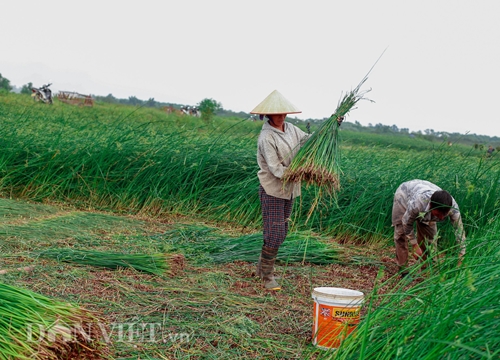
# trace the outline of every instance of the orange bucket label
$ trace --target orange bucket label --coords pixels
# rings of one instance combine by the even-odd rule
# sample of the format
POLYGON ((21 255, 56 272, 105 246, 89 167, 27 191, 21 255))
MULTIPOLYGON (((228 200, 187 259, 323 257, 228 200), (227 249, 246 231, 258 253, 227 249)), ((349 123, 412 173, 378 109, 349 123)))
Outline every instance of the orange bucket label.
POLYGON ((359 321, 360 311, 360 307, 341 307, 328 305, 314 302, 313 317, 313 344, 323 347, 330 348, 338 348, 342 340, 348 335, 354 331, 359 321))

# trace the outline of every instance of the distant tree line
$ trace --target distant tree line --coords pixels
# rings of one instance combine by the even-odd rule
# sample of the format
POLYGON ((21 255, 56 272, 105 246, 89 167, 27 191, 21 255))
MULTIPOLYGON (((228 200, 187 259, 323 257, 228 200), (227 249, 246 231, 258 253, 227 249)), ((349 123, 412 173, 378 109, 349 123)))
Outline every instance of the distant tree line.
MULTIPOLYGON (((342 128, 347 130, 380 134, 390 134, 422 138, 432 141, 448 141, 448 143, 459 143, 474 146, 475 150, 485 146, 483 144, 494 145, 500 152, 500 138, 496 136, 492 137, 484 135, 452 133, 446 132, 436 132, 431 129, 410 132, 408 128, 399 128, 395 125, 385 125, 380 123, 373 125, 363 126, 357 120, 353 123, 347 121, 343 123, 342 128)), ((156 108, 161 108, 167 106, 171 106, 177 109, 181 109, 184 105, 171 103, 159 102, 152 98, 145 100, 138 99, 136 96, 130 96, 125 99, 116 98, 111 93, 106 96, 92 95, 94 99, 105 103, 118 104, 156 108)), ((197 105, 202 112, 202 118, 209 120, 215 115, 223 117, 234 117, 244 119, 257 119, 245 112, 234 112, 230 110, 223 109, 222 104, 212 99, 207 98, 200 101, 197 105)), ((318 128, 325 119, 311 119, 301 120, 294 117, 289 117, 287 121, 297 124, 304 124, 309 122, 313 128, 318 128)), ((0 91, 5 91, 9 92, 14 89, 9 80, 0 74, 0 91)), ((32 82, 23 85, 20 91, 23 94, 31 94, 32 82)))
MULTIPOLYGON (((10 84, 10 80, 4 77, 3 77, 0 72, 0 91, 5 91, 10 92, 16 90, 16 88, 10 84)), ((20 93, 25 94, 31 94, 33 85, 30 81, 28 84, 23 85, 21 89, 20 88, 20 93)))
MULTIPOLYGON (((92 96, 96 101, 100 101, 106 103, 117 104, 130 105, 132 106, 155 107, 159 108, 165 106, 174 105, 178 104, 174 104, 159 102, 152 98, 147 99, 149 100, 143 100, 139 99, 135 96, 130 96, 126 99, 114 97, 111 93, 106 96, 92 95, 92 96)), ((180 105, 177 106, 180 108, 180 105)))
POLYGON ((14 88, 10 85, 10 80, 7 80, 9 79, 3 77, 0 72, 0 90, 3 90, 9 92, 14 88))
MULTIPOLYGON (((172 103, 158 102, 154 98, 150 98, 147 100, 141 100, 134 96, 131 96, 127 99, 121 99, 114 97, 111 93, 105 96, 92 95, 96 101, 101 101, 105 103, 118 104, 147 107, 156 108, 161 108, 170 106, 176 109, 182 109, 185 105, 176 104, 172 103)), ((222 104, 213 99, 205 98, 199 102, 196 106, 201 111, 201 115, 202 119, 207 121, 211 119, 215 115, 219 115, 219 112, 223 111, 222 104)))
MULTIPOLYGON (((402 136, 406 136, 424 139, 431 141, 447 141, 450 145, 454 143, 459 143, 472 146, 477 149, 480 147, 480 144, 486 144, 500 146, 500 137, 474 134, 465 134, 445 132, 437 132, 432 129, 421 130, 415 131, 411 131, 407 128, 399 128, 395 125, 386 125, 379 123, 374 125, 370 123, 366 126, 361 125, 358 121, 351 122, 345 121, 342 125, 342 129, 353 131, 378 134, 390 134, 402 136)), ((320 126, 322 122, 327 118, 319 120, 313 119, 308 119, 304 122, 310 122, 311 125, 316 127, 320 126)))

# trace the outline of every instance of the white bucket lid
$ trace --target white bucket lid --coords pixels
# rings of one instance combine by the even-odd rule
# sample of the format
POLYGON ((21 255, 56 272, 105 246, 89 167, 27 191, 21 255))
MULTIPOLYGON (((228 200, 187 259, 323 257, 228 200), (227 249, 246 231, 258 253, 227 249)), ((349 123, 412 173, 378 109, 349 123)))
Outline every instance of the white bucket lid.
POLYGON ((319 287, 314 289, 311 296, 314 298, 320 298, 334 300, 346 300, 354 302, 358 302, 363 300, 364 294, 360 291, 342 288, 328 287, 319 287))

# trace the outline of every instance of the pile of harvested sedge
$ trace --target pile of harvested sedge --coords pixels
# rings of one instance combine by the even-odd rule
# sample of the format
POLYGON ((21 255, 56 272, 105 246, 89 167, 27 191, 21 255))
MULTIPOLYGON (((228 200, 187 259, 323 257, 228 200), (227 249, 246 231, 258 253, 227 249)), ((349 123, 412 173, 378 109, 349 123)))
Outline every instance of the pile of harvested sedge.
POLYGON ((74 305, 49 298, 29 290, 0 283, 0 359, 41 360, 87 360, 108 358, 109 350, 104 341, 104 332, 109 330, 107 325, 93 312, 74 305))
POLYGON ((366 76, 356 88, 344 95, 335 111, 328 120, 323 123, 318 130, 313 133, 307 141, 300 149, 288 168, 283 177, 284 183, 288 183, 292 182, 299 183, 303 182, 307 185, 316 185, 327 190, 330 194, 336 191, 340 188, 340 176, 341 172, 340 165, 339 138, 338 140, 339 126, 338 119, 342 118, 352 110, 359 100, 363 99, 364 94, 370 90, 360 92, 360 88, 367 79, 366 76))
POLYGON ((37 257, 53 259, 61 262, 81 264, 112 269, 129 268, 148 273, 158 275, 163 275, 171 269, 175 263, 180 262, 176 254, 132 254, 95 251, 94 250, 60 249, 52 248, 35 254, 37 257))

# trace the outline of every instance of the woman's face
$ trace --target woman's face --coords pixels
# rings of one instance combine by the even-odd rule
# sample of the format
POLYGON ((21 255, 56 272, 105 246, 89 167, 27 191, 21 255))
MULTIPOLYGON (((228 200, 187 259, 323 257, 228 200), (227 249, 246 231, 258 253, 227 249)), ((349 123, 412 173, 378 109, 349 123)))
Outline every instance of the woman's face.
POLYGON ((273 123, 277 123, 284 122, 286 117, 286 114, 272 114, 268 115, 268 117, 273 123))

